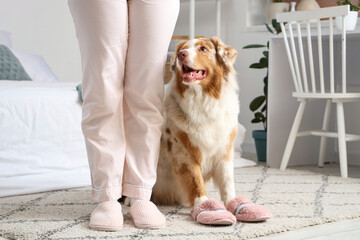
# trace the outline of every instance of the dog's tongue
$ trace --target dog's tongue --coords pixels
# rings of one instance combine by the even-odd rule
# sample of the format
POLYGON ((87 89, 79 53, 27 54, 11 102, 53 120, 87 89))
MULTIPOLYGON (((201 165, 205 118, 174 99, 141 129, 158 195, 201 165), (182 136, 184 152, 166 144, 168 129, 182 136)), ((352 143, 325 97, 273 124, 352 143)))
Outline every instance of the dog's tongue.
POLYGON ((203 71, 202 70, 198 71, 200 70, 193 70, 195 71, 186 72, 188 73, 183 73, 183 80, 187 82, 190 82, 195 81, 201 79, 205 78, 204 77, 203 71))

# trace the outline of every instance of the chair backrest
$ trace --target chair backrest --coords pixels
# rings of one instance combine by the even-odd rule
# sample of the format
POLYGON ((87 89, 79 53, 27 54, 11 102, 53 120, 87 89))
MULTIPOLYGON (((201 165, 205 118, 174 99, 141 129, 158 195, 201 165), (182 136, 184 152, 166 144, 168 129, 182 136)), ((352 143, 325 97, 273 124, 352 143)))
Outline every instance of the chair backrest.
POLYGON ((324 8, 313 10, 281 13, 277 14, 277 20, 280 24, 283 34, 285 47, 287 54, 291 72, 295 87, 296 92, 301 93, 335 93, 337 92, 334 86, 334 33, 333 18, 340 16, 342 17, 341 60, 342 64, 341 93, 346 93, 346 23, 346 16, 350 13, 349 5, 342 6, 324 8), (322 19, 329 19, 329 74, 330 86, 328 90, 325 88, 324 77, 323 49, 321 27, 322 19), (316 21, 317 23, 317 40, 318 42, 319 78, 317 82, 315 76, 313 50, 311 38, 310 23, 316 21), (308 56, 306 60, 304 56, 304 49, 302 41, 301 24, 305 24, 306 28, 308 56), (297 48, 295 43, 292 25, 296 25, 297 31, 297 39, 298 41, 297 48), (307 69, 306 62, 308 63, 311 82, 311 90, 307 78, 307 69), (299 62, 302 64, 300 69, 299 62), (286 25, 288 31, 286 31, 286 25))

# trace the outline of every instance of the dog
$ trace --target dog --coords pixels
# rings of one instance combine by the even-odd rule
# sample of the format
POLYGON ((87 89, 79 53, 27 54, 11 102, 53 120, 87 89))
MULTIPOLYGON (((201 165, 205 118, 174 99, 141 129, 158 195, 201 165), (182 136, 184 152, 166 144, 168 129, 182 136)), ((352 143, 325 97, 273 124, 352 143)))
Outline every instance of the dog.
POLYGON ((171 68, 173 75, 165 94, 163 105, 164 123, 162 133, 156 183, 153 189, 152 200, 158 204, 181 204, 196 209, 199 205, 208 200, 205 185, 211 178, 220 191, 221 199, 225 204, 236 197, 234 183, 233 161, 234 157, 234 143, 237 133, 239 106, 238 86, 233 65, 236 59, 237 51, 232 47, 226 45, 217 37, 181 41, 177 46, 175 54, 171 60, 171 68))

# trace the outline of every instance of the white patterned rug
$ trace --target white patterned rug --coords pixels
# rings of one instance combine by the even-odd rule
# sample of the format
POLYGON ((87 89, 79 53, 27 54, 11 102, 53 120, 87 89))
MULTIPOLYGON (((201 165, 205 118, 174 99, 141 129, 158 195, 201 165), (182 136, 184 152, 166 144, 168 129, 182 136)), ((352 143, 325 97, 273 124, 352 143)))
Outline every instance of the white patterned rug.
MULTIPOLYGON (((184 240, 189 239, 247 239, 302 228, 307 226, 360 217, 360 178, 354 178, 343 179, 339 177, 339 165, 331 164, 322 169, 315 167, 301 167, 293 168, 283 172, 262 166, 235 169, 237 193, 248 197, 258 204, 263 205, 273 213, 274 218, 262 223, 238 223, 232 226, 222 227, 205 226, 194 223, 189 214, 190 210, 179 206, 163 206, 159 208, 167 217, 167 227, 159 230, 145 230, 137 229, 126 215, 130 208, 124 206, 125 220, 124 228, 118 232, 102 232, 90 230, 88 226, 89 216, 92 210, 96 205, 91 202, 90 188, 82 188, 48 192, 12 197, 0 198, 0 236, 9 239, 121 239, 147 240, 152 239, 179 239, 184 240)), ((219 193, 209 186, 208 191, 209 195, 219 199, 219 193)))

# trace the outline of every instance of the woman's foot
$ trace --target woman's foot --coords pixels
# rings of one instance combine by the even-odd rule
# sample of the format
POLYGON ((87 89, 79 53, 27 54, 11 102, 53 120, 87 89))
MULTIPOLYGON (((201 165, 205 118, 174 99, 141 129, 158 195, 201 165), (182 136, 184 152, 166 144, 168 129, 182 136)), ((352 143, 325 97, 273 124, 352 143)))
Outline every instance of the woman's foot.
POLYGON ((137 201, 133 204, 131 206, 129 213, 133 220, 136 227, 141 228, 160 228, 166 226, 166 219, 164 215, 159 211, 155 204, 150 201, 146 200, 139 200, 141 201, 137 201))
POLYGON ((93 211, 90 218, 90 222, 89 224, 90 228, 97 230, 110 231, 115 231, 120 230, 123 226, 123 219, 122 208, 120 204, 116 201, 105 201, 107 202, 100 203, 93 211))

